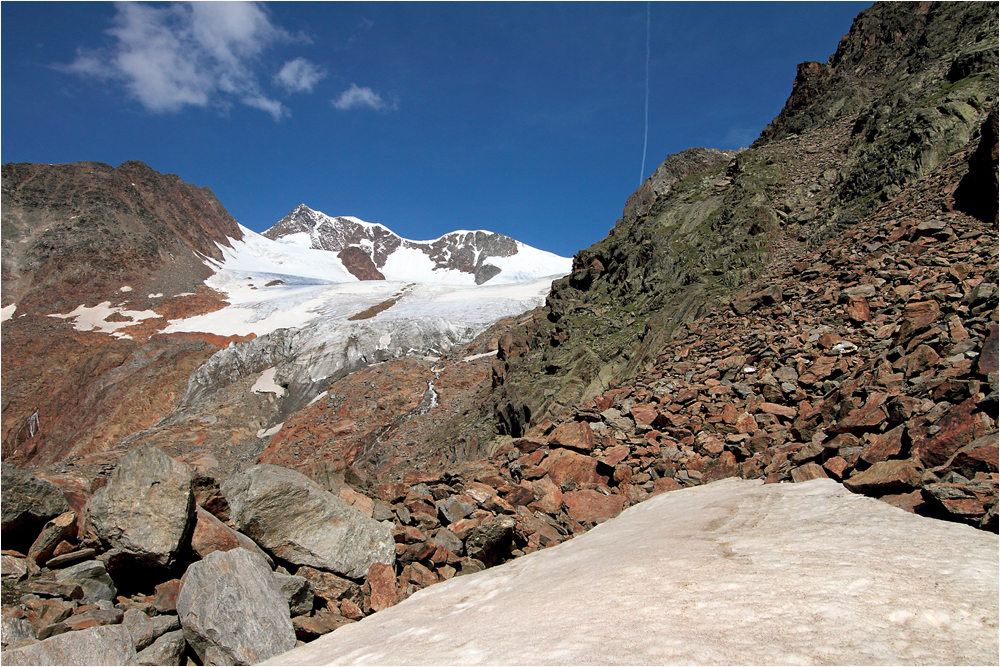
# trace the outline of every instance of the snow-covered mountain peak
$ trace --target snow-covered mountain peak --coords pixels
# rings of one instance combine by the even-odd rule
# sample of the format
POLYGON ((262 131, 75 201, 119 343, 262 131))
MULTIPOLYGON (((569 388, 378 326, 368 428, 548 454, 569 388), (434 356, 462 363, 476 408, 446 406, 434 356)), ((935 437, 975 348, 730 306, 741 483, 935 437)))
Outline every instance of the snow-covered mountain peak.
POLYGON ((267 238, 285 244, 335 253, 350 273, 361 280, 382 279, 453 284, 472 284, 521 282, 551 276, 565 275, 571 268, 571 259, 562 257, 530 247, 510 237, 484 230, 458 230, 429 241, 416 241, 404 239, 382 225, 347 216, 332 217, 301 204, 262 235, 267 238))

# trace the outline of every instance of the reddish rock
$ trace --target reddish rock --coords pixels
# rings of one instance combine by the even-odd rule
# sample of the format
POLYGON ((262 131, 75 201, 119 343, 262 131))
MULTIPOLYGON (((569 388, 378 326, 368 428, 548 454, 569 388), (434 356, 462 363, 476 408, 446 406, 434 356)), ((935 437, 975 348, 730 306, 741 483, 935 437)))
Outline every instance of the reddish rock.
POLYGON ((181 579, 172 579, 157 585, 154 590, 154 594, 149 601, 153 608, 160 614, 176 613, 176 606, 181 586, 181 579))
POLYGON ((583 452, 592 452, 595 446, 593 431, 587 423, 581 422, 565 422, 556 427, 549 439, 549 444, 555 447, 564 447, 583 452))
POLYGON ((310 582, 315 596, 327 602, 332 608, 336 606, 336 602, 345 597, 354 594, 358 588, 356 584, 350 580, 331 573, 306 566, 301 566, 294 574, 305 578, 310 582))
POLYGON ((327 609, 317 611, 313 616, 298 616, 291 619, 296 634, 296 638, 302 641, 311 641, 334 630, 345 623, 346 619, 339 614, 327 609))
POLYGON ((751 434, 756 433, 758 429, 758 425, 753 416, 745 412, 740 414, 736 421, 735 425, 739 433, 747 433, 751 434))
POLYGON ((828 478, 829 476, 824 468, 818 464, 813 462, 809 462, 791 470, 791 474, 793 482, 797 483, 815 479, 828 478))
POLYGON ((592 487, 598 484, 607 483, 608 477, 600 475, 596 471, 597 460, 589 456, 582 455, 566 449, 557 449, 542 462, 541 466, 556 485, 561 487, 565 481, 572 479, 578 487, 583 488, 592 487))
POLYGON ((365 615, 363 611, 350 599, 344 599, 340 601, 339 606, 340 613, 347 619, 357 621, 361 620, 365 615))
POLYGON ((524 437, 513 441, 512 445, 518 449, 523 454, 530 454, 547 445, 547 441, 542 440, 535 438, 524 437))
POLYGON ((338 495, 341 500, 343 500, 367 517, 372 517, 374 513, 375 504, 373 500, 345 486, 341 488, 338 495))
POLYGON ((853 492, 868 495, 879 496, 890 494, 907 493, 920 486, 921 478, 918 466, 911 460, 880 461, 864 471, 854 473, 851 477, 844 481, 844 485, 853 492))
POLYGON ((919 331, 928 327, 938 320, 940 313, 940 308, 936 300, 932 300, 920 302, 908 303, 905 308, 907 320, 911 323, 915 331, 919 331))
POLYGON ((75 539, 77 528, 77 513, 70 511, 59 515, 46 523, 28 551, 27 558, 38 565, 44 565, 54 553, 57 546, 66 539, 75 539))
POLYGON ((864 448, 859 457, 870 465, 897 456, 900 452, 902 448, 902 440, 905 429, 903 424, 885 433, 875 436, 870 441, 864 448))
POLYGON ((727 424, 735 424, 739 416, 736 406, 732 402, 728 402, 723 406, 722 415, 723 421, 727 424))
POLYGON ((960 449, 974 440, 985 435, 988 429, 981 413, 972 414, 976 409, 975 399, 969 399, 953 408, 937 423, 941 430, 935 434, 924 438, 913 445, 914 456, 920 460, 924 466, 929 468, 941 465, 960 449))
POLYGON ((405 566, 402 571, 399 578, 402 588, 406 584, 413 584, 420 588, 424 588, 438 582, 438 577, 428 568, 418 562, 414 562, 405 566))
POLYGON ((992 323, 987 337, 980 352, 976 369, 979 374, 985 376, 991 373, 998 371, 998 364, 1000 364, 1000 340, 998 332, 1000 328, 997 323, 992 323))
POLYGON ((795 408, 773 403, 766 402, 761 404, 759 408, 762 412, 783 417, 787 419, 794 419, 798 413, 795 408))
POLYGON ((828 472, 831 477, 838 480, 842 479, 845 470, 847 470, 849 466, 847 462, 843 457, 836 456, 827 460, 823 465, 824 469, 828 472))
POLYGON ((654 486, 653 491, 649 493, 651 497, 657 495, 667 492, 677 490, 683 488, 677 481, 672 478, 661 478, 653 482, 654 486))
POLYGON ((471 531, 480 525, 492 515, 486 514, 482 516, 474 516, 457 521, 449 525, 448 528, 453 534, 461 540, 464 540, 471 531))
POLYGON ((623 509, 624 499, 618 494, 603 495, 596 490, 586 490, 563 493, 563 499, 568 515, 578 522, 596 523, 599 521, 612 518, 620 514, 623 509))
POLYGON ((373 563, 368 570, 368 576, 365 580, 365 607, 374 611, 381 611, 390 607, 396 603, 396 576, 391 566, 384 563, 373 563))
POLYGON ((846 310, 847 317, 857 323, 870 322, 871 314, 868 301, 863 297, 850 297, 846 310))
POLYGON ((659 413, 653 405, 635 405, 630 409, 630 413, 636 424, 647 426, 652 426, 659 416, 659 413))
POLYGON ((409 485, 402 483, 387 483, 379 485, 378 494, 380 499, 385 502, 392 504, 397 503, 404 499, 409 491, 409 485))
POLYGON ((961 449, 945 464, 947 469, 955 471, 967 478, 971 479, 978 473, 997 473, 1000 456, 998 449, 997 433, 995 433, 978 439, 961 449))
POLYGON ((902 370, 908 377, 912 377, 921 373, 935 364, 940 360, 940 356, 932 348, 927 345, 921 344, 912 352, 894 362, 893 367, 902 370))
POLYGON ((359 247, 351 245, 341 250, 337 256, 341 261, 346 269, 359 280, 365 281, 374 280, 385 280, 384 276, 378 269, 367 252, 363 249, 359 247))
POLYGON ((629 456, 630 449, 628 445, 618 445, 604 451, 606 452, 600 457, 599 462, 612 468, 629 456))

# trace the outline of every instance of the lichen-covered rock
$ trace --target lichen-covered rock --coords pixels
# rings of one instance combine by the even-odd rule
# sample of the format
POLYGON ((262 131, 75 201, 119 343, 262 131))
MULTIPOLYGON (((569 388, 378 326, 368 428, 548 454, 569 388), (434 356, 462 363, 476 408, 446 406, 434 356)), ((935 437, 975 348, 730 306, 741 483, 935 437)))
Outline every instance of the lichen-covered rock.
POLYGON ((222 488, 231 507, 231 518, 243 532, 274 555, 291 563, 316 567, 357 579, 364 578, 371 564, 378 562, 392 564, 395 560, 395 544, 390 529, 357 511, 302 474, 280 467, 266 464, 252 467, 230 479, 222 488))
POLYGON ((99 539, 117 549, 131 559, 147 566, 163 568, 173 564, 189 539, 193 525, 195 503, 192 488, 192 471, 189 466, 173 459, 155 447, 142 445, 129 452, 116 467, 107 484, 93 495, 85 508, 86 524, 99 539))
POLYGON ((131 634, 127 628, 121 625, 103 625, 78 631, 66 632, 26 647, 8 650, 3 653, 3 665, 138 665, 131 634))
POLYGON ((296 640, 286 599, 265 560, 260 555, 242 548, 225 552, 217 551, 188 567, 177 603, 177 609, 187 641, 204 664, 225 665, 248 665, 260 662, 294 647, 296 640))
POLYGON ((0 467, 2 478, 0 494, 2 494, 2 537, 4 548, 27 551, 46 522, 69 510, 69 506, 62 492, 53 484, 4 463, 0 467))

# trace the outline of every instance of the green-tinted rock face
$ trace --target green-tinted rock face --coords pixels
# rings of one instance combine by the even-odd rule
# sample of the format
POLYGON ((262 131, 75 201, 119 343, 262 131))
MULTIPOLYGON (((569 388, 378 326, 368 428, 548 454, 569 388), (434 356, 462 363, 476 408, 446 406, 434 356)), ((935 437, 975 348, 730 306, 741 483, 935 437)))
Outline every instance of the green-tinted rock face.
POLYGON ((783 110, 750 148, 736 153, 694 148, 669 157, 627 202, 623 216, 605 239, 576 254, 572 274, 555 283, 543 312, 513 336, 494 373, 494 407, 499 429, 516 436, 547 415, 557 417, 576 402, 597 394, 656 359, 677 326, 726 303, 782 255, 813 246, 853 225, 877 205, 898 193, 901 186, 925 174, 956 153, 976 148, 984 119, 997 102, 997 6, 989 3, 878 4, 859 15, 829 62, 800 64, 791 96, 783 110))

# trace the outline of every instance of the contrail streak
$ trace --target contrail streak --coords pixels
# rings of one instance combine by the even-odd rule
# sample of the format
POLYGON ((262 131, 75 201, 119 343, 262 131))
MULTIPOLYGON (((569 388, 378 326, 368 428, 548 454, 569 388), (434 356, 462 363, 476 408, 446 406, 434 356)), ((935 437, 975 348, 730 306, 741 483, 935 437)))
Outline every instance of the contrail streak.
POLYGON ((648 119, 649 111, 649 71, 650 49, 650 2, 647 0, 647 7, 646 53, 645 74, 645 113, 643 154, 640 175, 640 187, 644 181, 645 163, 648 140, 648 127, 649 123, 648 119))

